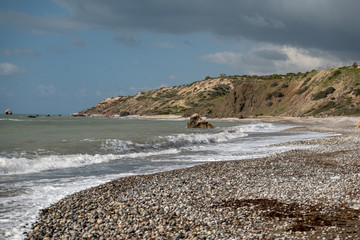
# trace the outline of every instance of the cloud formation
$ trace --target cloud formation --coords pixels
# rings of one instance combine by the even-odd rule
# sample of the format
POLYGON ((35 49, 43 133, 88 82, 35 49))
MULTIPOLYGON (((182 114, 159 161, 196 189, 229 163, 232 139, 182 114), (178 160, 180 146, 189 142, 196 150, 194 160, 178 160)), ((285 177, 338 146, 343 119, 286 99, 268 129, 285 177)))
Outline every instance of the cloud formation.
POLYGON ((133 37, 129 37, 122 35, 118 35, 114 37, 114 40, 119 43, 122 44, 123 44, 130 47, 136 47, 140 45, 141 43, 141 41, 136 39, 133 37))
POLYGON ((23 49, 5 49, 3 50, 3 54, 6 56, 36 56, 40 55, 33 49, 27 48, 23 49))
MULTIPOLYGON (((289 71, 298 66, 299 71, 308 67, 313 68, 322 67, 359 60, 360 50, 359 38, 360 16, 357 11, 360 7, 360 0, 290 0, 229 0, 225 2, 216 0, 183 0, 179 1, 171 0, 106 0, 102 1, 94 0, 53 0, 53 2, 67 10, 67 14, 59 15, 32 15, 20 12, 0 10, 0 24, 5 24, 17 27, 37 34, 52 33, 60 34, 78 30, 89 30, 98 29, 112 31, 116 42, 131 47, 138 47, 142 41, 136 36, 141 36, 145 33, 173 35, 210 33, 225 39, 245 40, 255 45, 266 46, 261 48, 254 48, 248 53, 229 51, 220 52, 204 55, 201 59, 238 68, 241 66, 247 72, 260 72, 289 71), (257 64, 263 64, 262 69, 258 68, 257 64), (284 71, 285 66, 290 69, 284 71)), ((4 55, 11 56, 30 55, 35 53, 25 49, 5 49, 4 55)), ((175 44, 165 41, 152 41, 153 46, 164 48, 175 48, 175 44)), ((68 43, 72 46, 85 47, 85 42, 78 40, 68 43)), ((66 49, 53 49, 57 52, 66 52, 66 49)), ((184 45, 193 45, 185 40, 184 45)))
POLYGON ((245 69, 251 74, 270 74, 275 72, 282 73, 304 71, 320 68, 327 68, 337 66, 341 66, 346 64, 337 58, 320 51, 311 51, 299 48, 283 45, 285 46, 267 45, 251 49, 248 53, 234 52, 227 51, 201 56, 199 60, 214 62, 214 63, 227 65, 236 70, 245 69))
POLYGON ((359 28, 360 16, 357 11, 360 7, 360 0, 345 0, 341 1, 335 0, 261 0, 255 1, 245 0, 241 1, 231 0, 225 2, 214 0, 184 0, 180 1, 158 0, 107 0, 103 1, 91 0, 84 1, 76 0, 52 0, 57 4, 69 10, 70 15, 59 15, 34 16, 12 11, 8 12, 0 11, 0 22, 9 24, 39 32, 44 31, 64 31, 95 28, 134 33, 143 32, 178 34, 188 34, 202 32, 209 32, 223 36, 242 37, 249 39, 281 45, 291 45, 303 48, 315 48, 334 51, 360 51, 358 40, 360 36, 359 28))
POLYGON ((21 73, 24 71, 16 65, 11 63, 5 62, 4 63, 0 63, 0 76, 7 76, 16 74, 21 73))
POLYGON ((92 27, 133 32, 148 32, 178 34, 188 34, 202 32, 209 32, 224 36, 239 37, 281 45, 291 45, 303 48, 315 48, 334 51, 360 51, 360 46, 357 41, 360 37, 360 32, 355 30, 359 28, 360 16, 357 12, 360 7, 360 0, 346 0, 342 1, 332 0, 294 0, 290 1, 284 0, 261 0, 255 1, 245 0, 241 1, 235 0, 229 0, 225 2, 213 0, 199 0, 195 1, 189 0, 176 1, 162 0, 125 0, 121 1, 113 0, 100 1, 92 0, 85 1, 73 0, 53 0, 58 4, 67 8, 73 14, 57 27, 61 28, 66 27, 92 27), (77 23, 70 26, 70 22, 77 23))

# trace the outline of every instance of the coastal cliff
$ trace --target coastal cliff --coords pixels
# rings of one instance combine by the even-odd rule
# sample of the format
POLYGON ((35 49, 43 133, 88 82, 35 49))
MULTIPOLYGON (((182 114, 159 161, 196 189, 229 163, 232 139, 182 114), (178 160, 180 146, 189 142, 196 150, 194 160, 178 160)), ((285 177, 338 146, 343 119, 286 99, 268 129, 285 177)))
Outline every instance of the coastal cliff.
POLYGON ((267 76, 245 75, 227 76, 223 74, 219 77, 215 78, 208 77, 204 80, 185 85, 140 92, 134 96, 108 98, 92 107, 77 113, 87 115, 122 116, 135 114, 142 115, 153 115, 176 114, 188 117, 195 113, 212 118, 221 117, 276 116, 317 116, 340 115, 360 115, 360 68, 347 67, 322 70, 315 70, 304 73, 289 73, 285 75, 272 74, 267 76))

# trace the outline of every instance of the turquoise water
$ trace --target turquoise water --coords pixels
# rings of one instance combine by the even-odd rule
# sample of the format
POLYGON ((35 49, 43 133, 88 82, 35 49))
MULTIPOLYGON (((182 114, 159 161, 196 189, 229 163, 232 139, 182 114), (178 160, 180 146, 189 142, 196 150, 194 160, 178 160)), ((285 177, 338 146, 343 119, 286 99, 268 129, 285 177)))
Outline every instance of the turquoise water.
POLYGON ((143 120, 139 119, 54 116, 40 116, 36 118, 29 118, 23 115, 0 116, 0 238, 23 239, 25 235, 38 215, 38 211, 69 194, 121 177, 138 174, 147 174, 174 169, 187 167, 208 162, 260 157, 279 152, 302 147, 287 145, 281 147, 281 143, 303 139, 308 139, 330 136, 325 133, 288 133, 281 131, 292 126, 264 123, 212 122, 216 129, 186 129, 186 120, 143 120), (280 146, 270 146, 278 142, 280 146))

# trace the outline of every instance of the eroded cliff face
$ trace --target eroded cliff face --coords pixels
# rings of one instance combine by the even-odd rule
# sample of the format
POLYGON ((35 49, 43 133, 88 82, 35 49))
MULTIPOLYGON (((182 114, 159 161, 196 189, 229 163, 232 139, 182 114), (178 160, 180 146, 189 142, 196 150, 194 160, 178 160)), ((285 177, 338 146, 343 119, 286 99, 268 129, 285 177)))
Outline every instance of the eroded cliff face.
POLYGON ((209 117, 243 117, 263 115, 272 116, 315 116, 338 115, 360 115, 360 68, 343 67, 341 68, 331 69, 294 74, 262 76, 234 76, 209 79, 186 85, 141 92, 134 96, 109 98, 90 108, 79 113, 89 115, 122 116, 130 114, 148 115, 171 114, 190 116, 194 113, 209 117))
POLYGON ((251 115, 260 105, 261 107, 263 100, 264 102, 263 95, 259 94, 265 90, 265 86, 252 83, 243 83, 234 88, 224 99, 221 104, 216 105, 209 117, 221 117, 219 118, 228 117, 237 117, 251 115))
POLYGON ((256 81, 239 84, 227 95, 221 103, 214 107, 210 117, 241 117, 265 115, 268 116, 322 116, 333 115, 360 115, 360 69, 356 69, 348 67, 343 68, 315 71, 297 76, 288 77, 284 76, 280 79, 276 80, 272 79, 270 80, 256 81))

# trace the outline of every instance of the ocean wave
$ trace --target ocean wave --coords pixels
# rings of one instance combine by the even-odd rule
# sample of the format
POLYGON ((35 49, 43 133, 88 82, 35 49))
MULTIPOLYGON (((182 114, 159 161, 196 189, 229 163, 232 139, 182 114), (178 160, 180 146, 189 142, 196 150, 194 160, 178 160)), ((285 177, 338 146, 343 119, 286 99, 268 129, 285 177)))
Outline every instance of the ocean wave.
POLYGON ((87 154, 59 155, 40 156, 34 159, 35 158, 30 159, 25 157, 11 157, 13 158, 0 157, 0 174, 2 175, 23 174, 40 172, 61 169, 77 167, 81 167, 95 164, 106 163, 114 160, 127 159, 131 159, 149 157, 159 155, 176 154, 180 151, 176 149, 167 149, 169 150, 157 151, 145 152, 126 154, 121 155, 109 154, 104 155, 100 154, 91 155, 87 154))
POLYGON ((0 121, 26 121, 21 119, 5 118, 0 118, 0 121))
MULTIPOLYGON (((201 132, 193 133, 184 133, 165 136, 159 137, 151 142, 147 143, 137 143, 130 141, 126 141, 118 139, 110 139, 102 140, 102 144, 101 148, 106 151, 113 151, 117 153, 124 153, 139 152, 164 149, 175 148, 188 147, 192 145, 212 144, 221 143, 227 142, 239 138, 246 137, 251 132, 257 132, 274 131, 275 129, 274 125, 269 123, 253 123, 251 124, 247 124, 239 125, 231 127, 219 128, 212 131, 201 132)), ((96 141, 92 139, 91 140, 87 139, 87 141, 96 141)))
POLYGON ((240 138, 248 136, 248 133, 253 132, 260 132, 267 131, 275 129, 273 124, 261 123, 256 123, 252 124, 240 125, 236 126, 223 128, 219 131, 202 133, 179 134, 162 137, 167 140, 167 144, 171 146, 178 147, 193 145, 222 143, 230 141, 234 139, 240 138))
POLYGON ((146 143, 137 143, 129 140, 111 139, 99 139, 87 138, 79 141, 91 144, 95 143, 94 148, 100 145, 100 150, 93 150, 93 146, 88 146, 87 149, 91 149, 91 153, 89 151, 71 154, 62 154, 40 148, 39 151, 22 153, 18 155, 4 155, 0 154, 0 174, 6 175, 17 174, 33 173, 58 169, 70 168, 110 162, 111 161, 125 159, 136 159, 154 156, 174 155, 184 151, 188 151, 195 147, 195 150, 202 146, 207 149, 216 147, 216 144, 228 144, 237 139, 243 138, 251 132, 277 131, 278 130, 273 124, 261 123, 253 123, 202 131, 198 131, 190 133, 184 133, 164 136, 155 138, 146 143))

